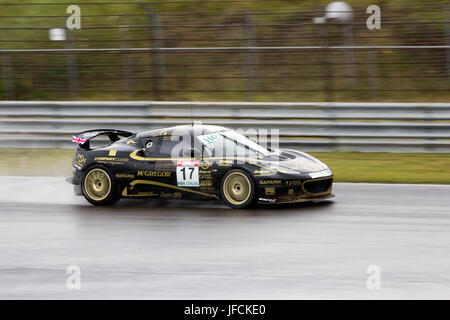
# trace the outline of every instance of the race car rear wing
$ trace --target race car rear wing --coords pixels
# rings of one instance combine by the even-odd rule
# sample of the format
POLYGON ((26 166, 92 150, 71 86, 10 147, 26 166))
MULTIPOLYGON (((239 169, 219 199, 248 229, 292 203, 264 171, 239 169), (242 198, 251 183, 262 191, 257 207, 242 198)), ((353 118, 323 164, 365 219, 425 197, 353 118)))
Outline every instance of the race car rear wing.
POLYGON ((72 137, 72 141, 76 143, 79 148, 87 150, 91 149, 90 140, 96 137, 101 136, 107 136, 110 140, 108 144, 133 135, 133 133, 131 132, 121 130, 109 129, 92 129, 94 130, 89 130, 81 132, 72 137))

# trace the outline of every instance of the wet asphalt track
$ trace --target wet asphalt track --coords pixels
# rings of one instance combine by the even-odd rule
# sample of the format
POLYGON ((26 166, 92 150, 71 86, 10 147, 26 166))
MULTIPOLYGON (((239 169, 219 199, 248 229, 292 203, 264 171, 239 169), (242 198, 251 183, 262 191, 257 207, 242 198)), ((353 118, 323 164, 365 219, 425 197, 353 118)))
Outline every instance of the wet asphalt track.
POLYGON ((0 177, 0 299, 39 298, 77 299, 81 298, 220 299, 383 298, 450 298, 450 186, 361 184, 336 184, 334 190, 337 196, 334 200, 308 205, 281 207, 262 207, 250 210, 234 211, 221 205, 196 202, 123 201, 113 208, 94 208, 81 198, 74 196, 69 185, 61 178, 42 178, 0 177), (66 285, 66 268, 69 264, 81 267, 81 290, 67 290, 66 285), (378 265, 381 269, 381 290, 368 290, 366 286, 368 265, 378 265))

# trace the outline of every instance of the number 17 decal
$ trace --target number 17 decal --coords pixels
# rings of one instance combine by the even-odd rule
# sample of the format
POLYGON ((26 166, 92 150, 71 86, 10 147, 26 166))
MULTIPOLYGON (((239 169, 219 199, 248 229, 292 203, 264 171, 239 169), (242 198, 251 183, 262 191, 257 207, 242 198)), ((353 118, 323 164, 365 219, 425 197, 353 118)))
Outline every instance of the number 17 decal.
POLYGON ((199 161, 178 161, 176 172, 177 180, 177 186, 194 187, 199 187, 199 161))

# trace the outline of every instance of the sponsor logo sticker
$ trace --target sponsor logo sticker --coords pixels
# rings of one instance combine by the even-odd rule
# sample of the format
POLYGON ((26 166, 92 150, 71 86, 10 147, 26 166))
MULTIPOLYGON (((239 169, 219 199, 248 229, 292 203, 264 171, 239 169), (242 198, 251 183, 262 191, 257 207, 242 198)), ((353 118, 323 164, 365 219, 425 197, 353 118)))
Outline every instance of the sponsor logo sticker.
POLYGON ((181 160, 183 161, 178 161, 177 166, 176 172, 177 180, 177 185, 187 187, 200 187, 199 178, 199 161, 191 161, 181 160))

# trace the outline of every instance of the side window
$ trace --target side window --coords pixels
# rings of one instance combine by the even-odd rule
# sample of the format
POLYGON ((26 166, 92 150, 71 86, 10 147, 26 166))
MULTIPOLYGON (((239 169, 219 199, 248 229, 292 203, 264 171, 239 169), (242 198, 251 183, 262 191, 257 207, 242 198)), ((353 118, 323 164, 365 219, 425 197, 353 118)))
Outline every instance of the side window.
POLYGON ((177 154, 173 156, 180 157, 181 155, 181 148, 179 148, 179 144, 183 142, 183 136, 164 136, 161 142, 160 148, 158 153, 162 155, 170 157, 175 147, 180 150, 180 154, 177 154))
POLYGON ((159 137, 156 137, 152 138, 146 138, 142 139, 142 142, 146 150, 145 152, 147 155, 152 154, 153 154, 157 151, 158 145, 159 144, 161 139, 159 137))

